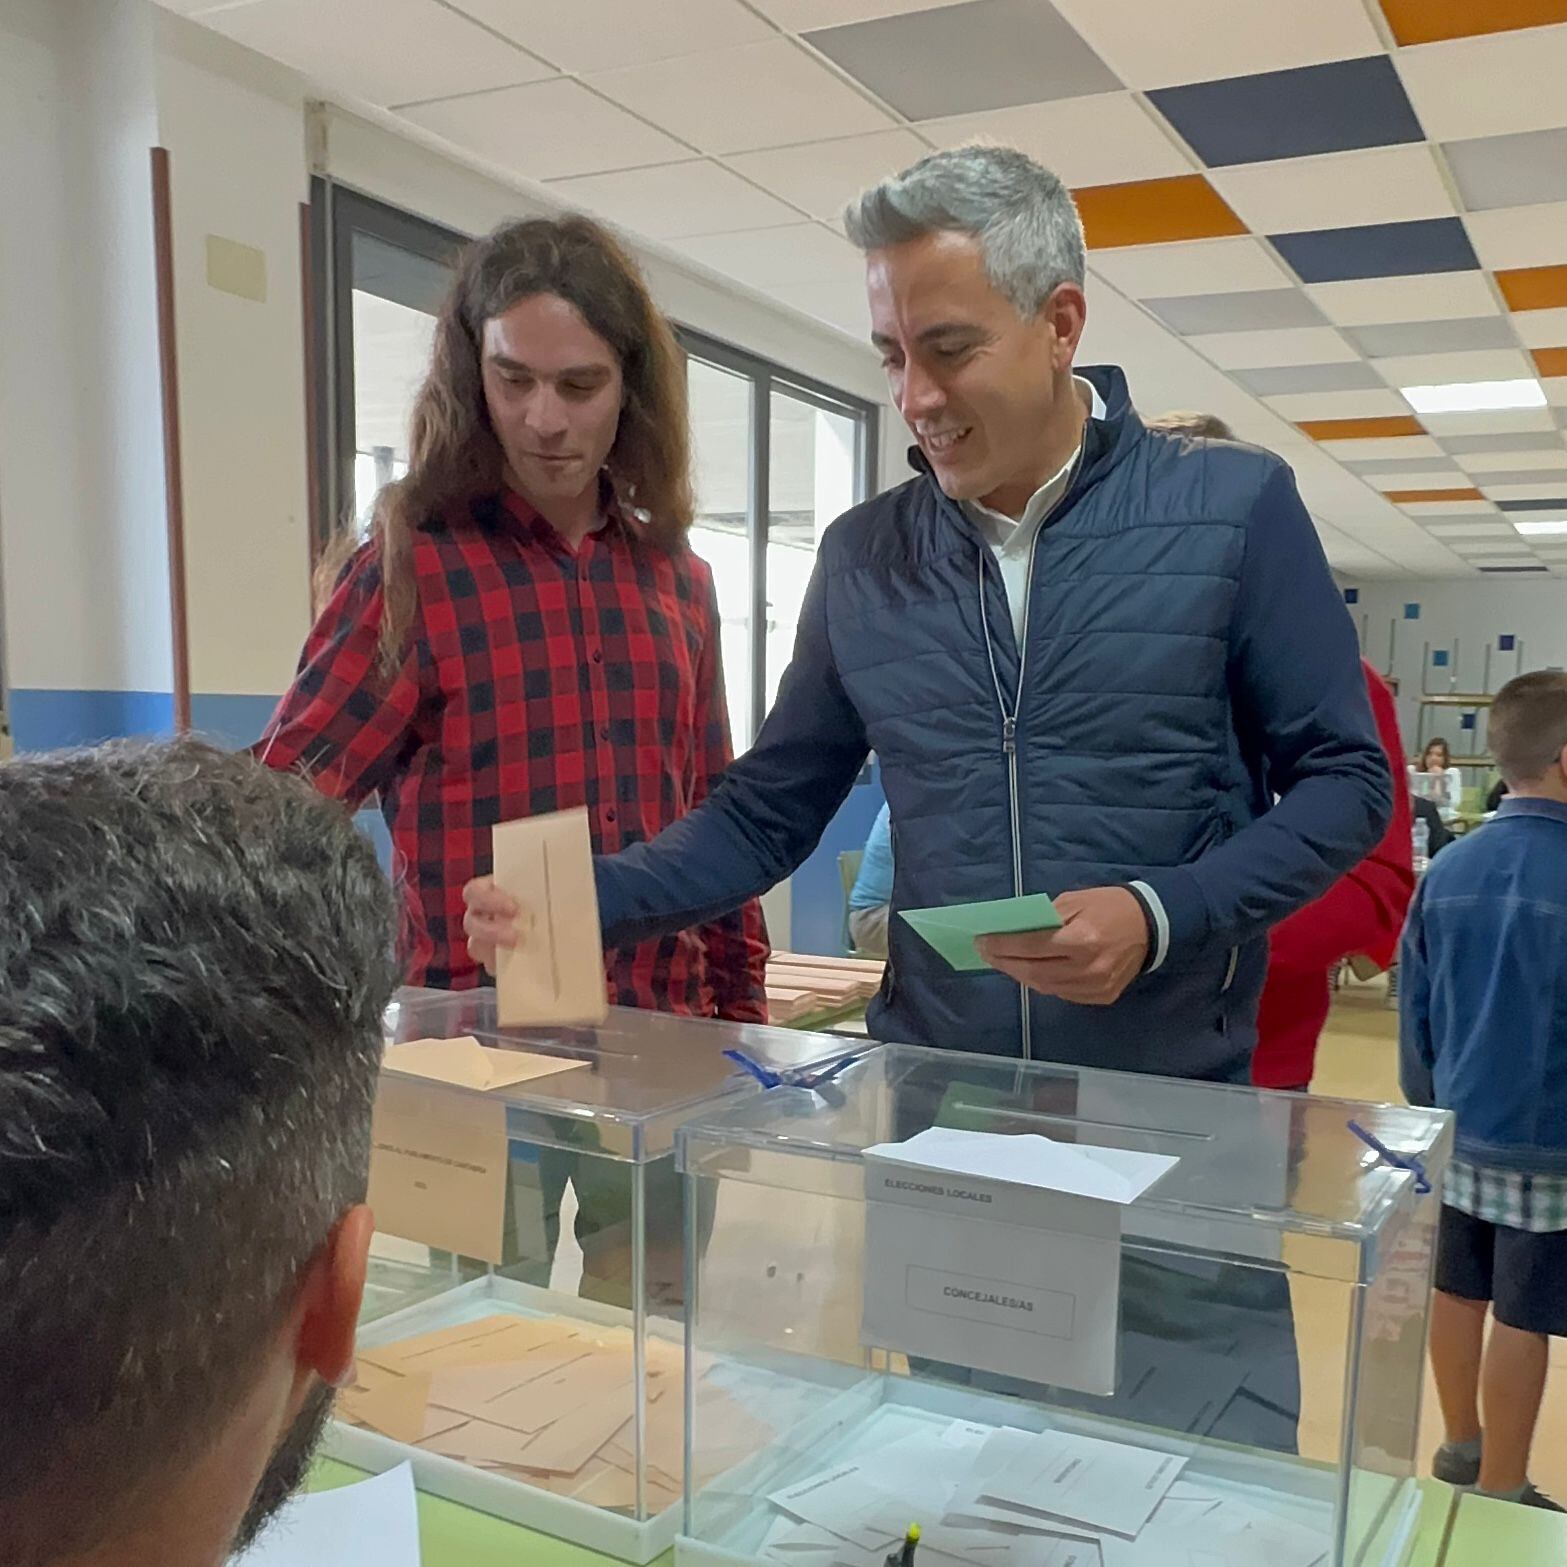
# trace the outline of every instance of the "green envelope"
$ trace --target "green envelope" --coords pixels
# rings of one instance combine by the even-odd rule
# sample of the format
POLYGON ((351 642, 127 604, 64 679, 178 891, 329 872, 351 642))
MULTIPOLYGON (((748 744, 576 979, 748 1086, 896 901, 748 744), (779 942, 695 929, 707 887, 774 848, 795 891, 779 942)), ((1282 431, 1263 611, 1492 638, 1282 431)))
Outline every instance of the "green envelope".
POLYGON ((958 972, 977 972, 989 967, 978 954, 974 943, 979 936, 1011 934, 1059 928, 1063 923, 1050 898, 1042 893, 1014 898, 900 912, 903 919, 958 972))

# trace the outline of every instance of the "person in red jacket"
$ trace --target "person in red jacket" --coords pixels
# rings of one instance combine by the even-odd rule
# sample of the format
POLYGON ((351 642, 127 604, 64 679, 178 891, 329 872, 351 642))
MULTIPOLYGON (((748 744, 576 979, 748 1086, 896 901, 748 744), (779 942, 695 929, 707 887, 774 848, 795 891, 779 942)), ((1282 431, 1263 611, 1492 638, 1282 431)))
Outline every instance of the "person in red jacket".
POLYGON ((1260 1087, 1306 1091, 1312 1077, 1318 1040, 1331 1006, 1330 969, 1340 959, 1363 954, 1384 969, 1391 965, 1414 889, 1409 792, 1403 785, 1404 756, 1392 690, 1373 667, 1361 660, 1379 732, 1395 781, 1393 818, 1386 835, 1370 854, 1315 901, 1280 923, 1271 931, 1269 964, 1259 1009, 1257 1049, 1253 1059, 1253 1082, 1260 1087))

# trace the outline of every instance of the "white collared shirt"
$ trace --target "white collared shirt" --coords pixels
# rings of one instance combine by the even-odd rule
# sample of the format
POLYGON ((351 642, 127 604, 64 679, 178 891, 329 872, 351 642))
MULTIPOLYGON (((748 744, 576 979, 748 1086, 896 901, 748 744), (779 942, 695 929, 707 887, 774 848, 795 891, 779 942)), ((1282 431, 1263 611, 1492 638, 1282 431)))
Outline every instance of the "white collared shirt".
MULTIPOLYGON (((1029 585, 1029 565, 1033 544, 1041 525, 1065 493, 1081 450, 1081 442, 1064 463, 1029 499, 1020 518, 1012 518, 977 501, 961 501, 962 510, 990 544, 997 557, 1012 614, 1015 636, 1021 646, 1029 585)), ((1090 409, 1091 418, 1106 418, 1106 406, 1093 384, 1079 375, 1073 382, 1090 409)))

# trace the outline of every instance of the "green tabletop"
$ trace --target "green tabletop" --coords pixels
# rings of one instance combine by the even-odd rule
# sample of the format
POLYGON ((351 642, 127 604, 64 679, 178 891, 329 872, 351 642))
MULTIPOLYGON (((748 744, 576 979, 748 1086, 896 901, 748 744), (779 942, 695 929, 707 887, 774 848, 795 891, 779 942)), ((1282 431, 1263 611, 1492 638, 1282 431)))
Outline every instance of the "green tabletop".
MULTIPOLYGON (((1424 1503, 1420 1522, 1405 1567, 1567 1567, 1567 1518, 1473 1496, 1462 1496, 1436 1481, 1425 1481, 1421 1486, 1424 1503)), ((422 1567, 603 1567, 614 1559, 422 1492, 418 1494, 422 1567)), ((329 1489, 365 1478, 362 1471, 334 1460, 320 1459, 309 1482, 313 1489, 329 1489)), ((667 1551, 652 1567, 667 1567, 673 1555, 667 1551)))
MULTIPOLYGON (((422 1567, 607 1567, 613 1559, 581 1547, 420 1491, 417 1498, 419 1517, 422 1567)), ((329 1489, 365 1478, 365 1472, 335 1460, 319 1459, 309 1480, 312 1489, 329 1489)), ((656 1567, 669 1567, 672 1551, 657 1559, 656 1567)))
POLYGON ((1563 1567, 1567 1562, 1567 1517, 1472 1495, 1460 1497, 1443 1567, 1563 1567))

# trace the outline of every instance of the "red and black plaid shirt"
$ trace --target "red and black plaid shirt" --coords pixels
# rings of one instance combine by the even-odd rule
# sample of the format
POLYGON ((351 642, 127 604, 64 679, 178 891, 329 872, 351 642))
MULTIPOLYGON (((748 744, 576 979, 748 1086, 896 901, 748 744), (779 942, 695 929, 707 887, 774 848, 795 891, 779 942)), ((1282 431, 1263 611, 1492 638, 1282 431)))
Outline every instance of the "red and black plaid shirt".
MULTIPOLYGON (((491 870, 491 828, 506 820, 586 806, 597 852, 606 855, 653 836, 702 801, 731 760, 716 603, 709 567, 689 551, 655 548, 618 514, 574 553, 524 500, 509 491, 462 508, 416 533, 413 550, 418 606, 406 657, 391 676, 376 667, 383 594, 378 552, 367 546, 355 556, 307 640, 297 675, 256 749, 270 766, 305 770, 321 790, 354 806, 378 792, 404 894, 404 956, 409 984, 461 989, 481 982, 462 935, 464 883, 491 870)), ((613 1003, 742 1021, 764 1021, 767 940, 759 906, 753 903, 730 917, 682 934, 607 954, 609 996, 613 1003)))

